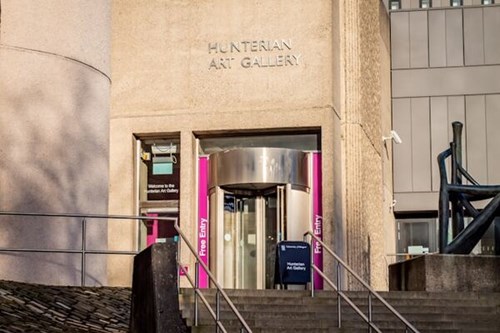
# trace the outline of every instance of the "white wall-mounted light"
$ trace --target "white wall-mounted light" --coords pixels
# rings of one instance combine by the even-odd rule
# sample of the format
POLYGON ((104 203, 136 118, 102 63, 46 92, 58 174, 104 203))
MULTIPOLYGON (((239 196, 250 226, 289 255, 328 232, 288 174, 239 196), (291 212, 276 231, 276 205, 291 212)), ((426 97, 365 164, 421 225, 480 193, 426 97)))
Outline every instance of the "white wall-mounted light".
POLYGON ((395 130, 391 130, 390 136, 385 137, 384 135, 382 138, 382 139, 385 143, 386 140, 395 140, 393 141, 397 144, 401 144, 402 142, 402 140, 398 134, 395 130))

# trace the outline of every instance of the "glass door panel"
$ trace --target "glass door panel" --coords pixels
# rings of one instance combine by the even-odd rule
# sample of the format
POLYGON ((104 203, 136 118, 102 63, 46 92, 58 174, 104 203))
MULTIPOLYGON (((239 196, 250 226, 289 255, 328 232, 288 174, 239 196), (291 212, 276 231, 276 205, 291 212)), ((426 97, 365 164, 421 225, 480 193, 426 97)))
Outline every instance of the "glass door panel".
POLYGON ((218 243, 222 248, 217 257, 218 272, 222 274, 222 283, 225 288, 252 289, 270 289, 274 287, 275 254, 276 243, 283 239, 286 233, 284 216, 285 212, 283 205, 284 201, 284 188, 278 187, 277 191, 270 191, 266 195, 246 196, 238 196, 229 192, 224 193, 223 225, 217 238, 218 243))
POLYGON ((238 212, 237 210, 237 219, 236 223, 239 230, 239 234, 236 246, 238 271, 237 274, 237 283, 235 287, 245 289, 253 289, 257 288, 257 261, 258 256, 257 249, 258 241, 257 232, 257 228, 260 227, 261 221, 257 216, 256 205, 258 197, 237 199, 238 212))

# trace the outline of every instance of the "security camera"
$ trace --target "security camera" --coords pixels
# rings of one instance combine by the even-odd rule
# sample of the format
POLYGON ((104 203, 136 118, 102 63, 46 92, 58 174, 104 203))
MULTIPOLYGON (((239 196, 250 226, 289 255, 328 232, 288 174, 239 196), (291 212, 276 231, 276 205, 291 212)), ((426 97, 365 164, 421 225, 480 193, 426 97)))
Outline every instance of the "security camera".
POLYGON ((401 144, 402 142, 402 140, 398 134, 395 130, 391 130, 391 135, 393 139, 396 144, 401 144))
POLYGON ((402 142, 402 140, 398 134, 395 130, 391 130, 390 135, 391 136, 386 137, 382 137, 383 142, 384 141, 389 140, 395 140, 393 141, 397 144, 401 144, 402 142))

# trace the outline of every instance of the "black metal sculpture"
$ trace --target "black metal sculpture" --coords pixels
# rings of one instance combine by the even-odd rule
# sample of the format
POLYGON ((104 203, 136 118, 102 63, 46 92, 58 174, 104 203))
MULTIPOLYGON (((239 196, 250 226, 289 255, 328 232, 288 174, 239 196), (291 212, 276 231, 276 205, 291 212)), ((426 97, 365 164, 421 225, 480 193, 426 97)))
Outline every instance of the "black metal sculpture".
POLYGON ((461 137, 463 124, 459 122, 453 122, 453 140, 450 144, 450 148, 437 155, 440 174, 439 215, 439 243, 440 253, 451 254, 469 254, 486 232, 494 219, 500 211, 500 185, 481 185, 471 177, 469 173, 462 167, 462 150, 461 137), (480 212, 470 203, 478 200, 492 199, 480 212), (446 168, 446 159, 451 156, 451 178, 449 184, 446 168), (448 243, 448 238, 450 207, 451 202, 452 241, 448 243), (472 216, 472 221, 464 228, 464 215, 472 216), (470 184, 461 184, 463 176, 470 184))

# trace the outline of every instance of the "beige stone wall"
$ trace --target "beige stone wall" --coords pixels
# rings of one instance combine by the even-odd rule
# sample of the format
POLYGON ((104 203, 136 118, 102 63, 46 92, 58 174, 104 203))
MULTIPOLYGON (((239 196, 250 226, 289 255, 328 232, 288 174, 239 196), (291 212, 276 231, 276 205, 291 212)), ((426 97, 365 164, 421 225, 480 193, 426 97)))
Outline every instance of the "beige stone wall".
MULTIPOLYGON (((320 128, 322 133, 324 232, 326 242, 347 257, 357 271, 367 272, 372 269, 372 281, 377 288, 385 288, 385 253, 384 228, 391 223, 391 214, 384 211, 385 200, 392 201, 392 176, 386 177, 390 171, 390 152, 382 145, 381 136, 390 126, 389 73, 381 74, 388 69, 387 18, 379 1, 316 0, 312 1, 286 0, 236 2, 227 0, 208 0, 192 2, 149 0, 136 1, 114 0, 113 4, 112 49, 112 69, 113 77, 111 119, 110 213, 131 214, 136 212, 134 189, 134 135, 157 133, 181 133, 181 177, 180 224, 194 243, 195 237, 195 133, 304 127, 320 128), (284 52, 239 52, 222 54, 223 58, 233 58, 230 69, 210 69, 211 60, 221 54, 209 53, 209 43, 290 38, 292 47, 284 52), (300 55, 299 65, 269 68, 241 68, 241 58, 247 56, 275 56, 283 53, 300 55)), ((110 224, 109 243, 112 248, 129 248, 135 245, 134 229, 110 224)), ((129 263, 110 261, 109 281, 114 284, 129 284, 129 263)), ((327 270, 333 272, 332 266, 327 263, 327 270)))
POLYGON ((388 71, 389 55, 387 14, 381 1, 342 1, 340 6, 341 12, 341 45, 343 52, 343 81, 344 87, 342 119, 344 171, 345 185, 344 189, 347 260, 357 271, 377 289, 387 289, 386 273, 387 269, 386 255, 391 239, 385 239, 391 231, 384 231, 394 224, 392 215, 387 210, 392 191, 392 176, 390 175, 391 153, 382 141, 382 135, 390 130, 390 103, 388 71))
MULTIPOLYGON (((195 196, 194 133, 199 132, 310 127, 322 128, 323 152, 332 157, 332 76, 332 34, 331 17, 332 9, 330 1, 253 1, 239 2, 224 0, 185 2, 149 1, 113 1, 113 36, 112 67, 113 77, 111 123, 111 157, 110 213, 133 213, 136 205, 134 201, 133 134, 181 132, 181 159, 183 164, 181 175, 180 223, 191 239, 195 241, 195 196), (210 54, 208 44, 238 41, 291 39, 291 50, 268 52, 244 52, 229 54, 210 54), (300 55, 299 65, 270 68, 241 68, 241 59, 247 56, 275 56, 281 54, 300 55), (209 69, 212 58, 233 57, 231 69, 209 69)), ((328 159, 324 165, 325 203, 324 220, 330 235, 332 222, 332 189, 332 165, 328 159)), ((131 230, 117 229, 110 228, 110 246, 133 246, 135 236, 131 230)), ((120 271, 110 267, 110 282, 127 283, 120 271)))
MULTIPOLYGON (((110 2, 103 0, 71 0, 1 0, 0 52, 0 131, 3 143, 0 152, 0 210, 7 211, 70 213, 106 213, 108 201, 108 128, 110 79, 109 74, 109 52, 110 2)), ((4 217, 0 219, 0 247, 9 247, 75 249, 81 246, 80 219, 16 219, 4 217)), ((54 255, 4 255, 0 256, 0 278, 51 284, 79 284, 81 255, 58 254, 54 255)), ((87 246, 93 249, 106 249, 107 237, 106 221, 89 221, 87 246)), ((106 284, 106 259, 92 260, 87 277, 88 284, 106 284)))

